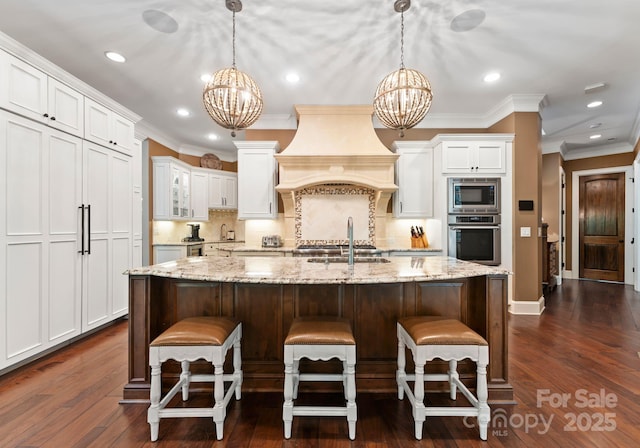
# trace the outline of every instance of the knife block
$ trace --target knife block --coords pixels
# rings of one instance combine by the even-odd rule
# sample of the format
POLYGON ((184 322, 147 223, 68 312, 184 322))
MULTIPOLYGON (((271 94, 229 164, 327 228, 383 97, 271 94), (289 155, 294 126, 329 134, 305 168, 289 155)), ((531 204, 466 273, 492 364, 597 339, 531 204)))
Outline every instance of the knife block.
POLYGON ((411 248, 428 248, 428 241, 425 233, 421 236, 419 236, 411 237, 411 248))

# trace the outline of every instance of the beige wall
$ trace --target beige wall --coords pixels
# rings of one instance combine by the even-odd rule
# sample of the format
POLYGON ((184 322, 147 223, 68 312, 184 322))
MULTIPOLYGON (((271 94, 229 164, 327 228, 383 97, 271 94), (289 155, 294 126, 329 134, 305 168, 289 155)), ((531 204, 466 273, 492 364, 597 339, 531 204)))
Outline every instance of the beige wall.
POLYGON ((518 112, 505 118, 489 128, 489 132, 510 133, 516 134, 513 145, 513 247, 513 264, 514 300, 521 301, 538 301, 542 295, 542 248, 541 241, 537 236, 541 218, 541 184, 542 156, 540 146, 540 118, 538 113, 530 113, 518 112), (534 200, 534 211, 518 211, 518 200, 534 200), (528 238, 519 237, 521 227, 530 227, 532 236, 528 238))

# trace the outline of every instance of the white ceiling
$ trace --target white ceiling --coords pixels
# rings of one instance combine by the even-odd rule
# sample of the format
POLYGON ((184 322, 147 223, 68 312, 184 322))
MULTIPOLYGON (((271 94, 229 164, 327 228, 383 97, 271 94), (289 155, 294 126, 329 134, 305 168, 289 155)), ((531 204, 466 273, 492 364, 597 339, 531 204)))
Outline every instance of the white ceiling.
MULTIPOLYGON (((511 95, 545 94, 542 113, 545 150, 561 150, 567 155, 630 151, 640 134, 640 34, 638 30, 640 2, 633 0, 415 0, 405 15, 405 66, 422 71, 431 81, 435 98, 430 113, 418 127, 463 127, 486 122, 511 95), (455 17, 469 10, 480 10, 468 14, 485 19, 471 31, 456 31, 455 17), (494 69, 503 75, 495 84, 483 83, 483 76, 494 69), (586 109, 586 103, 597 99, 605 102, 599 109, 586 109), (585 86, 603 82, 607 86, 585 94, 585 86), (599 140, 588 139, 594 132, 603 135, 599 140), (596 130, 588 126, 601 123, 596 130)), ((202 75, 231 65, 231 16, 223 0, 0 0, 0 30, 143 117, 141 124, 172 144, 188 151, 235 151, 229 132, 215 125, 201 105, 202 75), (147 10, 163 12, 175 21, 159 22, 156 28, 165 27, 165 32, 150 27, 142 17, 147 10), (128 62, 118 65, 103 57, 108 49, 124 54, 128 62), (183 119, 175 115, 178 107, 190 109, 192 116, 183 119), (221 137, 214 143, 206 137, 212 131, 221 137)), ((265 107, 257 128, 295 127, 294 104, 371 104, 378 81, 399 67, 400 15, 393 10, 393 0, 245 0, 243 10, 237 14, 237 68, 251 74, 263 91, 265 107), (284 78, 292 70, 302 77, 297 85, 288 84, 284 78)))

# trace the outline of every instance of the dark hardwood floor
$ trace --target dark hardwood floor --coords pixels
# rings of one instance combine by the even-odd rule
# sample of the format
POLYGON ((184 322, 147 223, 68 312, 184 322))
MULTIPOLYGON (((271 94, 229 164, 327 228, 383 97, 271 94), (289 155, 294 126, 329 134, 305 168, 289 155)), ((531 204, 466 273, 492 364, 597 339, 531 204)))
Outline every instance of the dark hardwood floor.
MULTIPOLYGON (((413 439, 413 423, 408 401, 399 401, 394 394, 358 394, 357 440, 349 442, 345 418, 294 418, 292 439, 283 440, 281 415, 282 395, 277 393, 244 393, 241 402, 231 401, 225 425, 225 439, 216 442, 214 424, 207 418, 167 419, 160 422, 160 440, 155 443, 150 442, 145 405, 122 405, 118 404, 127 376, 127 322, 121 322, 54 354, 0 378, 0 447, 301 447, 546 447, 636 447, 640 438, 640 296, 629 286, 585 281, 567 280, 546 298, 547 308, 542 316, 509 316, 510 377, 518 404, 508 412, 494 405, 488 442, 479 441, 477 430, 458 417, 429 418, 425 424, 423 441, 413 439)), ((194 401, 204 401, 209 397, 197 396, 194 401)), ((431 398, 447 401, 446 397, 437 396, 431 398)))

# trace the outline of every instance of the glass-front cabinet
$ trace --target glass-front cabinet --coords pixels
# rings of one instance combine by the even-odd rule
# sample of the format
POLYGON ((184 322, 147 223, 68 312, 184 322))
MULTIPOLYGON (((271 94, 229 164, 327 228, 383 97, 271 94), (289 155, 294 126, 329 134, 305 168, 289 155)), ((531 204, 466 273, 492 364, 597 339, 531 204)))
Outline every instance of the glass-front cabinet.
POLYGON ((191 199, 191 184, 190 179, 191 173, 190 166, 179 161, 171 157, 153 157, 153 219, 158 220, 188 220, 192 218, 191 199))

